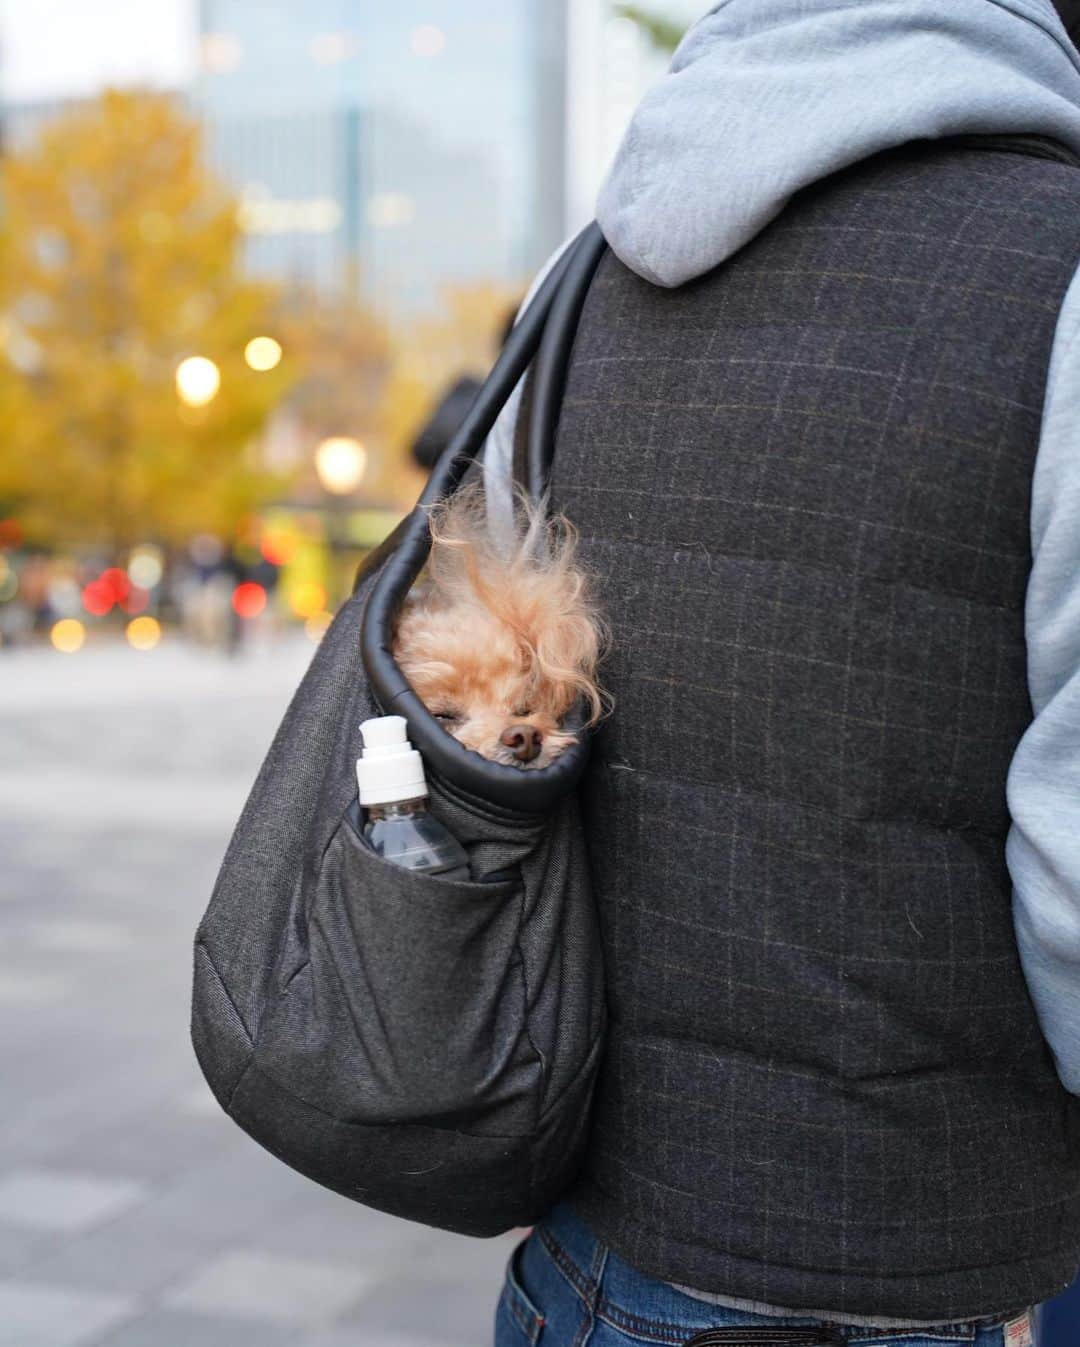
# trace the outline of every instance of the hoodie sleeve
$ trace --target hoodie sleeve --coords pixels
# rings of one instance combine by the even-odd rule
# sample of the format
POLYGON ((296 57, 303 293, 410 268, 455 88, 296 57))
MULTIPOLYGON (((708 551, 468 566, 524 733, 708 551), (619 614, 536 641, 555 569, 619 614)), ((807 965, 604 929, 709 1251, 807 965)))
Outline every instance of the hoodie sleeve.
POLYGON ((1029 686, 1034 718, 1014 753, 1006 785, 1012 822, 1006 852, 1013 885, 1013 911, 1020 957, 1032 999, 1066 1089, 1080 1095, 1080 276, 1078 272, 1062 307, 1050 365, 1041 435, 1032 484, 1031 533, 1033 564, 1027 591, 1025 615, 1029 686))

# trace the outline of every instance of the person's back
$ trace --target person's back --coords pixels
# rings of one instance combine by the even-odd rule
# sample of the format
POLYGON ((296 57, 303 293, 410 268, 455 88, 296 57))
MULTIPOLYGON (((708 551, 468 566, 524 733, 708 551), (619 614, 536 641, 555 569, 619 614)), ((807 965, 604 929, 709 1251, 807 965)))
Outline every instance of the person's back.
POLYGON ((1080 1250, 1080 1131, 1069 1138, 1066 1096, 1046 1051, 1018 963, 1004 860, 1009 759, 1031 716, 1024 670, 1024 598, 1028 564, 1028 496, 1055 315, 1080 256, 1080 170, 1020 155, 930 144, 890 153, 808 191, 753 243, 693 286, 664 292, 609 258, 593 286, 563 407, 553 493, 582 532, 617 638, 608 677, 618 710, 598 744, 585 796, 613 1013, 587 1171, 574 1200, 594 1231, 650 1273, 768 1303, 929 1320, 1015 1308, 1068 1282, 1080 1250))
MULTIPOLYGON (((601 201, 600 222, 614 250, 594 281, 580 326, 560 422, 552 497, 582 531, 584 554, 600 575, 616 642, 608 676, 618 710, 599 739, 586 790, 612 1019, 587 1164, 568 1202, 524 1249, 518 1323, 536 1298, 540 1252, 576 1286, 582 1315, 634 1337, 634 1312, 609 1312, 612 1279, 641 1275, 653 1309, 636 1324, 731 1324, 733 1334, 785 1312, 850 1324, 949 1324, 946 1338, 1000 1344, 1000 1322, 1068 1284, 1080 1254, 1080 994, 1069 982, 1080 903, 1080 859, 1045 805, 1077 769, 1055 761, 1055 697, 1080 695, 1080 656, 1068 631, 1070 506, 1080 495, 1080 281, 1080 63, 1045 0, 861 3, 849 0, 731 0, 693 30, 665 87, 640 110, 601 201), (1013 882, 1024 967, 1013 930, 1013 882)), ((894 1326, 898 1343, 930 1340, 894 1326)))

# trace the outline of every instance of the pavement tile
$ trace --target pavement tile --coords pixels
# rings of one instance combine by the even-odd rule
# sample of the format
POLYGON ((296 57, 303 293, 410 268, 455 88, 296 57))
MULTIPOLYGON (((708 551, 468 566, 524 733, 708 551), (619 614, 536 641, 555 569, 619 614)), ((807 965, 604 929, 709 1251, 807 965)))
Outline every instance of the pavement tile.
MULTIPOLYGON (((404 1337, 375 1325, 368 1325, 364 1337, 358 1337, 356 1327, 318 1331, 289 1340, 288 1347, 444 1347, 446 1343, 434 1338, 418 1338, 411 1336, 404 1337)), ((460 1345, 460 1347, 489 1347, 493 1336, 493 1315, 491 1328, 486 1336, 460 1345)), ((107 1347, 112 1347, 111 1340, 107 1347)))
POLYGON ((0 1007, 33 1007, 64 1002, 68 994, 69 986, 67 979, 54 974, 15 971, 8 969, 0 972, 0 1007))
POLYGON ((53 1246, 59 1236, 54 1232, 29 1230, 22 1226, 17 1226, 0 1219, 0 1277, 8 1275, 26 1266, 36 1257, 53 1246))
POLYGON ((205 1237, 173 1233, 157 1238, 146 1238, 143 1223, 129 1221, 122 1216, 102 1227, 77 1235, 54 1240, 22 1260, 19 1266, 21 1274, 34 1280, 97 1293, 137 1295, 143 1302, 153 1298, 206 1263, 209 1245, 205 1237))
POLYGON ((284 1218, 288 1208, 271 1184, 264 1193, 242 1181, 234 1189, 228 1182, 228 1165, 215 1161, 186 1172, 96 1233, 105 1247, 141 1246, 159 1250, 201 1248, 203 1264, 225 1248, 250 1246, 262 1230, 284 1218))
MULTIPOLYGON (((155 1309, 128 1322, 104 1338, 94 1342, 94 1347, 294 1347, 294 1329, 280 1329, 263 1321, 250 1323, 233 1317, 220 1318, 174 1310, 155 1309)), ((376 1347, 372 1344, 358 1344, 354 1341, 350 1347, 376 1347)))
POLYGON ((188 1036, 191 943, 237 814, 301 670, 284 677, 279 659, 211 662, 162 648, 153 664, 103 652, 101 665, 88 653, 77 684, 51 651, 18 656, 25 683, 0 709, 0 738, 17 729, 17 754, 0 763, 0 963, 0 1077, 9 1106, 0 1117, 0 1347, 487 1347, 510 1240, 471 1241, 398 1220, 325 1191, 266 1154, 224 1117, 198 1073, 188 1036), (42 1180, 89 1181, 81 1205, 42 1180), (27 715, 27 698, 42 711, 27 715))
POLYGON ((378 1332, 439 1343, 441 1347, 472 1347, 491 1341, 496 1306, 501 1289, 501 1281, 490 1286, 475 1282, 455 1283, 429 1280, 407 1273, 377 1286, 334 1327, 344 1329, 352 1328, 356 1342, 366 1344, 378 1332))
POLYGON ((0 1347, 87 1347, 98 1342, 102 1333, 130 1316, 134 1307, 133 1302, 125 1297, 82 1294, 49 1285, 0 1282, 0 1347))
POLYGON ((26 1168, 13 1170, 0 1178, 0 1220, 32 1229, 73 1232, 88 1229, 112 1218, 143 1200, 147 1192, 143 1186, 129 1179, 103 1178, 92 1174, 26 1168))
POLYGON ((413 1266, 417 1275, 433 1282, 469 1282, 500 1287, 510 1255, 516 1244, 526 1233, 522 1230, 488 1239, 480 1239, 418 1228, 422 1240, 413 1248, 413 1266))
POLYGON ((32 949, 61 953, 94 954, 113 954, 129 952, 137 944, 132 931, 123 925, 112 921, 69 919, 56 919, 31 923, 20 935, 32 949))
POLYGON ((104 1173, 124 1173, 127 1177, 159 1187, 184 1172, 226 1157, 244 1140, 238 1130, 210 1097, 217 1113, 200 1115, 175 1109, 162 1109, 139 1111, 111 1122, 105 1126, 78 1132, 40 1155, 39 1163, 43 1166, 72 1169, 86 1163, 86 1155, 92 1155, 96 1166, 104 1173))
POLYGON ((225 1118, 222 1108, 205 1081, 201 1081, 177 1097, 176 1106, 181 1113, 193 1116, 225 1118))
POLYGON ((261 1229, 251 1242, 263 1251, 294 1257, 312 1257, 339 1263, 344 1258, 367 1267, 414 1265, 416 1251, 433 1233, 418 1225, 363 1206, 310 1184, 287 1208, 287 1218, 261 1229))
POLYGON ((257 1251, 240 1249, 226 1252, 206 1265, 187 1282, 167 1294, 166 1302, 170 1307, 193 1310, 212 1315, 233 1315, 277 1321, 330 1321, 364 1295, 372 1283, 373 1273, 353 1263, 335 1264, 271 1256, 257 1251))

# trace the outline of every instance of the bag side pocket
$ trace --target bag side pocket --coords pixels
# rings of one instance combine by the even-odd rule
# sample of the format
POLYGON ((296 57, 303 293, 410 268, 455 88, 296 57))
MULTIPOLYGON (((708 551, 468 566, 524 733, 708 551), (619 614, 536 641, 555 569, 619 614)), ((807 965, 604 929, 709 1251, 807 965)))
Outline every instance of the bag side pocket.
POLYGON ((341 1120, 372 1124, 409 1121, 525 1136, 535 1124, 540 1064, 528 1038, 518 937, 521 914, 521 886, 517 880, 487 883, 425 875, 394 866, 373 853, 346 820, 342 822, 325 853, 306 914, 308 959, 269 1008, 255 1047, 258 1066, 300 1097, 341 1120))

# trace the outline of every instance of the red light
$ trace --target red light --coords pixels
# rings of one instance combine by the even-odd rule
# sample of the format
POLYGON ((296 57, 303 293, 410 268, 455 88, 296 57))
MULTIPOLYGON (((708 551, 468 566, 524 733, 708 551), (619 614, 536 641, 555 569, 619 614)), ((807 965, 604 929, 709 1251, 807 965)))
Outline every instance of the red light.
POLYGON ((236 613, 243 618, 253 618, 257 616, 265 609, 267 601, 267 593, 262 586, 254 582, 246 582, 239 585, 234 589, 232 597, 232 605, 236 613))
POLYGON ((18 521, 12 518, 2 518, 0 522, 0 548, 18 548, 23 540, 23 530, 18 521))
POLYGON ((149 593, 146 589, 135 586, 131 586, 127 595, 121 602, 121 606, 125 612, 131 615, 141 614, 147 608, 149 601, 149 593))
POLYGON ((87 584, 82 591, 82 602, 85 609, 91 615, 100 617, 105 615, 112 609, 115 601, 109 588, 99 579, 87 584))
POLYGON ((110 597, 112 602, 116 604, 122 604, 127 597, 131 587, 127 574, 124 570, 116 567, 111 567, 103 571, 97 582, 110 597))

